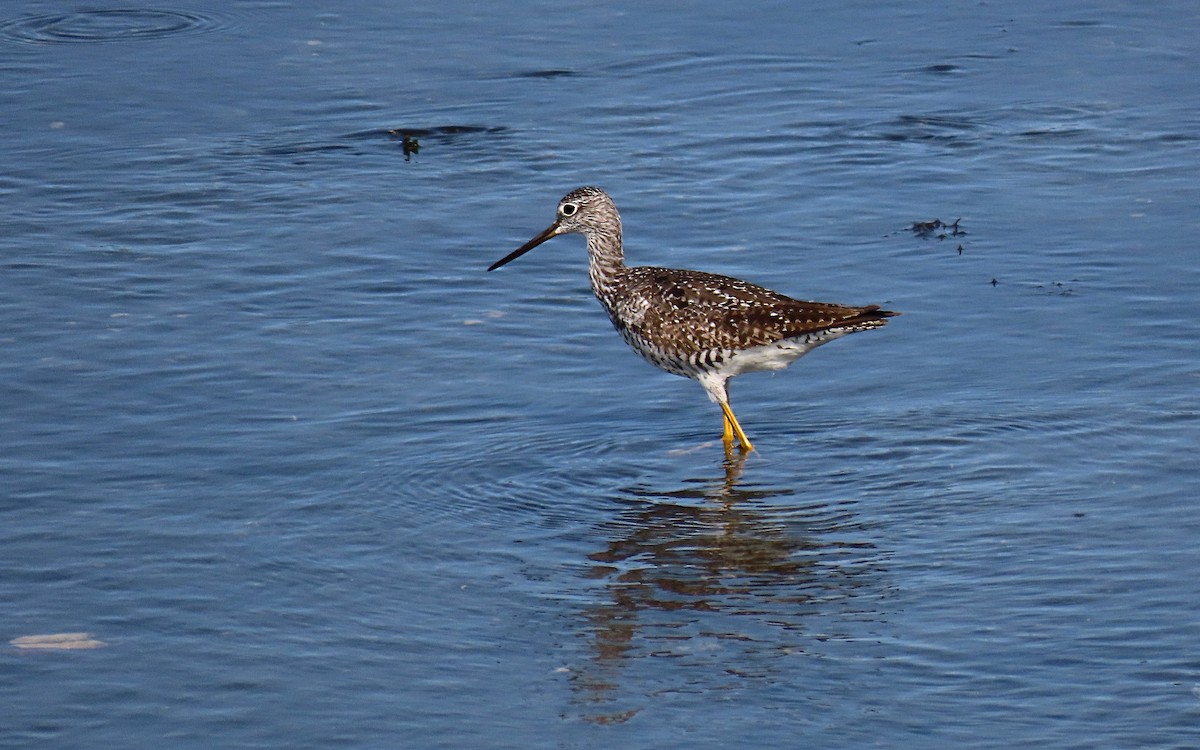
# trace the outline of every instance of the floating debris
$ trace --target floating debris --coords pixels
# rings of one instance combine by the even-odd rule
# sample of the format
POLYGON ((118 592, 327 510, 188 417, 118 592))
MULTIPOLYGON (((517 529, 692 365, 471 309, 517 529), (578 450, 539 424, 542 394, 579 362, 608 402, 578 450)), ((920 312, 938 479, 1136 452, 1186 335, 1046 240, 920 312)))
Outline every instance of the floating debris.
POLYGON ((1056 281, 1048 284, 1033 284, 1033 288, 1044 292, 1048 294, 1060 296, 1071 296, 1075 295, 1074 289, 1061 282, 1056 281))
POLYGON ((388 132, 391 137, 402 139, 402 149, 406 161, 410 160, 412 155, 418 154, 420 150, 420 145, 417 139, 404 132, 397 129, 390 129, 388 132))
MULTIPOLYGON (((917 221, 907 226, 884 235, 886 237, 891 237, 904 232, 909 232, 918 238, 926 240, 935 239, 940 242, 948 239, 965 237, 968 233, 962 225, 962 218, 960 217, 951 222, 945 222, 937 218, 926 221, 917 221)), ((961 241, 956 243, 955 252, 961 257, 969 247, 969 241, 961 241)))
POLYGON ((11 640, 10 645, 22 650, 67 650, 94 649, 106 646, 105 642, 92 638, 91 633, 81 632, 63 633, 32 635, 18 637, 11 640))
POLYGON ((553 68, 551 69, 544 69, 519 72, 515 74, 517 78, 533 78, 550 79, 564 77, 574 77, 580 75, 574 70, 553 68))
POLYGON ((967 232, 960 227, 961 217, 950 223, 946 223, 938 219, 920 222, 915 222, 907 228, 919 237, 926 238, 934 237, 939 240, 944 240, 948 238, 965 236, 967 232))

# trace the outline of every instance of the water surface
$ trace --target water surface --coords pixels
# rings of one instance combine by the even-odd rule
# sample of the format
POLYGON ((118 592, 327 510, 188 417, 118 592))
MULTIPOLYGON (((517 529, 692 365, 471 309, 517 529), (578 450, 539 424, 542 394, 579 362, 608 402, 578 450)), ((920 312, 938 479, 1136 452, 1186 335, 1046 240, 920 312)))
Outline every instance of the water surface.
POLYGON ((0 222, 0 599, 2 747, 721 747, 1194 747, 1200 738, 1198 430, 1197 89, 1197 10, 1190 4, 828 4, 824 6, 440 4, 426 8, 270 3, 79 9, 23 0, 6 4, 0 30, 3 218, 0 222), (560 238, 492 275, 483 269, 549 223, 558 197, 579 184, 603 185, 621 206, 630 261, 735 274, 799 297, 901 309, 887 327, 825 346, 784 373, 738 378, 733 401, 759 452, 727 463, 719 446, 720 415, 696 384, 655 371, 626 350, 588 291, 581 240, 560 238), (23 637, 81 633, 96 647, 30 649, 23 637), (959 230, 911 231, 935 218, 959 230))

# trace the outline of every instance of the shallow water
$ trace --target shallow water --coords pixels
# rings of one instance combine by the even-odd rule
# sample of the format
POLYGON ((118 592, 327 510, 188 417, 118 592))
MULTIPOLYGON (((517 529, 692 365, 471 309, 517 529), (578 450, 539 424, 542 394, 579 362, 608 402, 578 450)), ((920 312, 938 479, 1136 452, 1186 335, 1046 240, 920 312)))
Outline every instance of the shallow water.
POLYGON ((13 1, 0 20, 0 164, 0 377, 0 584, 1 746, 590 747, 1194 747, 1200 739, 1200 512, 1197 505, 1198 159, 1196 9, 1190 4, 847 5, 825 8, 563 4, 441 4, 423 10, 253 2, 123 10, 13 1), (733 403, 759 450, 740 463, 722 460, 719 413, 696 384, 654 371, 625 349, 588 291, 582 240, 561 238, 491 275, 482 270, 549 223, 558 197, 579 184, 602 184, 621 206, 630 261, 737 274, 796 296, 903 310, 886 328, 832 343, 782 373, 738 378, 733 403), (21 637, 81 633, 97 647, 29 649, 21 637), (921 236, 910 227, 936 218, 960 228, 921 236))

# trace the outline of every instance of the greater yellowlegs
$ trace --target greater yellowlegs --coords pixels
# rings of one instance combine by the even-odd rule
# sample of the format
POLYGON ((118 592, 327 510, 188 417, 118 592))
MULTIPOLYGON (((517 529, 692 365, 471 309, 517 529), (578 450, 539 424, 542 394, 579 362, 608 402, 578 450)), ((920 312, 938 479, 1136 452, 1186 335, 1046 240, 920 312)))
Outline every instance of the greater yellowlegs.
POLYGON ((624 264, 621 220, 615 204, 605 192, 595 187, 580 187, 561 198, 554 224, 487 269, 493 271, 559 234, 580 233, 587 239, 591 287, 619 333, 636 352, 660 369, 697 380, 724 412, 723 444, 730 452, 735 435, 742 452, 754 449, 737 420, 729 404, 728 379, 745 372, 783 369, 816 346, 850 333, 883 326, 887 318, 898 314, 872 305, 860 307, 797 300, 739 279, 697 271, 643 266, 630 268, 624 264))

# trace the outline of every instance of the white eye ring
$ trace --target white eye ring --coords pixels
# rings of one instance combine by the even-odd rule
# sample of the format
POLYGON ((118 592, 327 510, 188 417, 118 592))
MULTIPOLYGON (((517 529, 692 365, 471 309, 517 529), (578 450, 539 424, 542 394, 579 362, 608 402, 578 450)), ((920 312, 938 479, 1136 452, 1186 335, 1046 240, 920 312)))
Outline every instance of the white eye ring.
POLYGON ((578 208, 576 204, 572 203, 564 203, 560 208, 560 212, 563 216, 568 217, 573 216, 577 212, 578 208))

